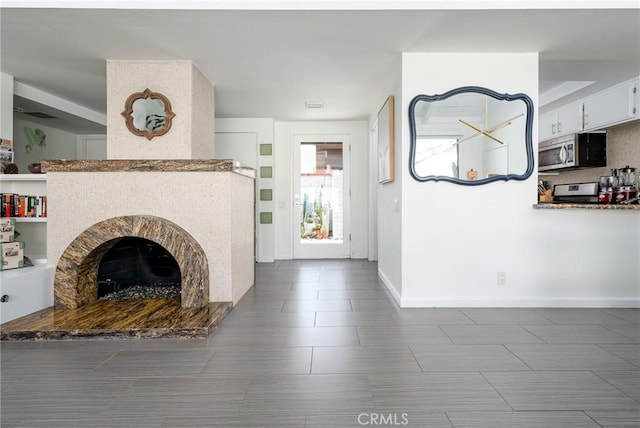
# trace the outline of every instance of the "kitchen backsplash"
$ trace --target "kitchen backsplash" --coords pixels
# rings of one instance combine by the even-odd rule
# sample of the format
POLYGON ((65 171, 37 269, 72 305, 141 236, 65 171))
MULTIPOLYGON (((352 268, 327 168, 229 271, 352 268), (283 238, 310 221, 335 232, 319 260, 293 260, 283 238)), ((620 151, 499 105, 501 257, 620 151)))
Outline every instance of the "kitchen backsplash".
POLYGON ((547 181, 551 187, 555 184, 577 183, 598 181, 600 176, 604 176, 611 175, 611 168, 621 168, 628 165, 640 169, 640 121, 636 121, 607 129, 607 166, 598 168, 587 168, 575 170, 562 171, 558 175, 540 176, 539 179, 547 181))

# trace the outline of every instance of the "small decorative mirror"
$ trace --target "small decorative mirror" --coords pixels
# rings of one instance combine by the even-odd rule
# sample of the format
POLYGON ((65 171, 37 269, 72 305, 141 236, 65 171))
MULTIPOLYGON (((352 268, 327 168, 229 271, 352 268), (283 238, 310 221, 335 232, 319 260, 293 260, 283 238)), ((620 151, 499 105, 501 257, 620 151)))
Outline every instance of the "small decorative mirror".
POLYGON ((175 115, 171 109, 171 105, 167 97, 159 93, 153 92, 147 88, 142 92, 134 93, 128 97, 125 103, 125 109, 122 113, 125 119, 126 125, 130 132, 139 136, 143 136, 149 140, 155 137, 166 134, 170 129, 175 115))
POLYGON ((469 86, 455 89, 440 95, 418 95, 410 102, 409 115, 411 138, 410 161, 410 174, 418 181, 444 181, 467 185, 478 185, 500 180, 525 180, 532 174, 534 166, 532 137, 533 103, 526 94, 501 94, 483 87, 469 86))

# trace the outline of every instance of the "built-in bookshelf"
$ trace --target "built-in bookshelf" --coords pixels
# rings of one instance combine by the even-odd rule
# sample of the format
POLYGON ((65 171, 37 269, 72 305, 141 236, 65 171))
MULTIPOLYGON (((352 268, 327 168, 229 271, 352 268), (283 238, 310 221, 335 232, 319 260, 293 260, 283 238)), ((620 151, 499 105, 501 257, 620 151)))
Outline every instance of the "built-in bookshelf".
MULTIPOLYGON (((16 221, 16 228, 20 233, 19 239, 25 241, 25 255, 37 258, 46 258, 46 227, 47 217, 10 216, 16 221)), ((46 174, 0 174, 0 194, 14 194, 31 196, 36 197, 46 197, 46 174)))
MULTIPOLYGON (((4 323, 14 319, 53 305, 52 278, 54 269, 47 264, 46 256, 47 246, 47 217, 10 217, 15 219, 15 230, 21 232, 17 239, 25 242, 24 254, 33 262, 33 266, 4 270, 0 271, 0 295, 4 298, 1 303, 0 318, 0 323, 4 323)), ((0 174, 0 193, 6 193, 37 196, 46 196, 47 186, 47 174, 0 174)))

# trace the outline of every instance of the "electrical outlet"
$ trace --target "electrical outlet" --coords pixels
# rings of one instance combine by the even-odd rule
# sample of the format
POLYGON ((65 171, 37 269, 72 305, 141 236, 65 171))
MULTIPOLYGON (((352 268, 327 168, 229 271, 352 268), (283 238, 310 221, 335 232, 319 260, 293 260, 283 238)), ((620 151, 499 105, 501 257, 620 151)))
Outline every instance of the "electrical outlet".
POLYGON ((506 285, 506 272, 498 272, 497 275, 497 284, 500 285, 506 285))

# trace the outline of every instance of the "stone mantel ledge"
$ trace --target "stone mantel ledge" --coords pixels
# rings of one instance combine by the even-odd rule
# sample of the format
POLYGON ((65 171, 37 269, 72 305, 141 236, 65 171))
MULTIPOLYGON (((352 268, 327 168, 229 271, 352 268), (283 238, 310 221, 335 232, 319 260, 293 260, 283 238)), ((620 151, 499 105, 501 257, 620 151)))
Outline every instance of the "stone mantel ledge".
POLYGON ((636 204, 613 204, 581 203, 540 203, 532 205, 534 209, 548 209, 559 210, 566 209, 601 210, 633 210, 640 211, 640 205, 636 204))
POLYGON ((242 166, 239 162, 229 159, 184 159, 114 160, 74 160, 61 159, 57 160, 42 160, 42 172, 231 172, 251 178, 255 178, 256 174, 253 168, 242 166))

